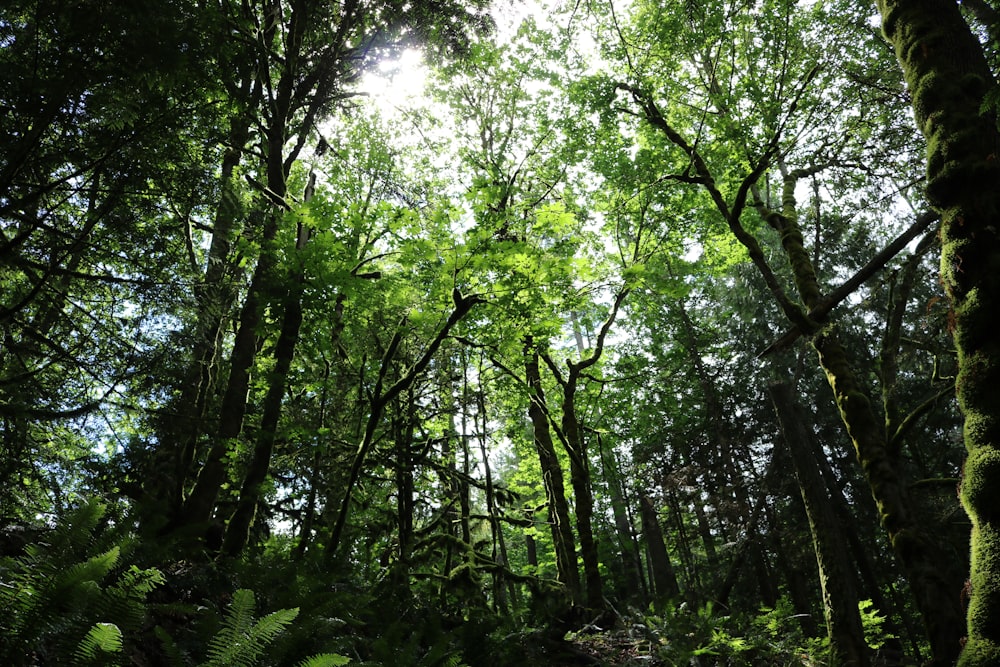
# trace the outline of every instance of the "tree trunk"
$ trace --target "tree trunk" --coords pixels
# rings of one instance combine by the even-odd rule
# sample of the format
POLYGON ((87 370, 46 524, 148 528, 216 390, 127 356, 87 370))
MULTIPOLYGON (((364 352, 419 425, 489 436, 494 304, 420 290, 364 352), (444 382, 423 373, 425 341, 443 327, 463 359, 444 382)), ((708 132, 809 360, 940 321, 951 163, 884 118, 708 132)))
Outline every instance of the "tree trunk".
POLYGON ((573 604, 579 604, 581 595, 579 573, 577 566, 574 538, 570 522, 568 505, 565 494, 563 473, 552 440, 539 367, 539 353, 529 335, 525 343, 525 376, 530 393, 529 414, 533 428, 533 440, 539 458, 549 509, 549 517, 556 556, 558 578, 566 587, 573 604))
MULTIPOLYGON (((246 408, 252 368, 257 354, 258 329, 261 322, 265 291, 271 288, 276 260, 266 249, 259 258, 240 314, 239 325, 230 356, 229 377, 219 411, 219 420, 214 440, 192 490, 185 503, 179 522, 181 526, 207 525, 211 518, 218 495, 227 477, 227 455, 233 446, 233 440, 241 434, 246 408)), ((263 235, 263 245, 271 244, 277 233, 277 212, 268 213, 263 235)))
POLYGON ((796 405, 792 386, 787 383, 771 384, 769 389, 784 439, 790 455, 810 526, 819 576, 824 614, 830 641, 833 664, 852 665, 856 667, 865 667, 870 663, 859 611, 854 575, 841 531, 812 452, 811 440, 813 436, 806 426, 803 411, 796 405))
POLYGON ((593 491, 591 481, 589 459, 585 440, 576 414, 575 405, 576 380, 571 366, 569 379, 563 388, 564 394, 562 427, 566 448, 569 454, 571 483, 574 491, 577 530, 585 578, 586 602, 590 609, 602 609, 604 605, 603 585, 599 568, 598 545, 593 533, 593 491))
MULTIPOLYGON (((788 544, 796 531, 796 527, 788 527, 775 517, 774 508, 768 507, 768 519, 772 526, 770 534, 770 545, 775 554, 775 559, 784 576, 789 597, 803 632, 807 637, 816 637, 819 631, 814 614, 815 609, 811 599, 811 587, 802 569, 800 560, 789 555, 788 544)), ((805 517, 805 511, 801 501, 801 494, 797 494, 791 499, 796 508, 801 508, 803 517, 805 517)))
MULTIPOLYGON (((881 522, 887 532, 895 554, 914 594, 917 605, 925 624, 936 664, 947 665, 954 661, 959 649, 958 640, 961 634, 961 618, 957 595, 959 587, 949 576, 949 562, 943 550, 919 523, 907 490, 889 450, 884 423, 878 419, 868 397, 858 382, 845 350, 829 328, 814 334, 812 345, 817 352, 866 480, 878 507, 881 522)), ((785 174, 781 212, 767 212, 765 218, 779 233, 802 300, 807 308, 814 308, 822 302, 819 285, 811 260, 804 246, 795 206, 794 189, 799 175, 785 174)))
MULTIPOLYGON (((260 498, 262 486, 268 474, 275 444, 287 378, 294 355, 302 320, 301 284, 291 286, 285 301, 284 318, 274 353, 275 365, 270 375, 268 390, 264 400, 260 427, 251 459, 240 490, 236 508, 229 521, 223 546, 223 553, 236 557, 246 545, 260 498)), ((303 280, 300 274, 298 281, 303 280)))
POLYGON ((642 495, 640 499, 640 510, 644 536, 652 574, 655 594, 654 598, 657 609, 662 610, 666 603, 679 597, 680 591, 675 572, 667 550, 663 533, 659 523, 658 514, 651 499, 646 495, 642 495))
POLYGON ((604 478, 607 483, 625 580, 626 597, 630 599, 643 600, 644 585, 640 553, 634 530, 630 521, 622 487, 622 477, 615 453, 606 451, 603 440, 598 432, 597 436, 599 451, 604 468, 604 478))
MULTIPOLYGON (((1000 243, 1000 133, 997 128, 995 97, 997 86, 980 43, 960 13, 959 4, 946 0, 878 0, 885 36, 894 46, 913 100, 916 121, 928 143, 927 194, 930 203, 942 214, 941 235, 942 249, 941 278, 952 304, 950 324, 958 354, 957 398, 965 419, 964 437, 968 453, 961 490, 961 499, 972 521, 971 558, 967 636, 960 664, 970 666, 1000 665, 1000 427, 1000 338, 996 335, 995 316, 1000 304, 1000 243)), ((949 590, 950 599, 927 599, 923 604, 941 603, 949 614, 928 624, 936 663, 945 665, 956 656, 961 628, 956 626, 955 591, 949 590)), ((907 545, 912 551, 923 545, 907 545)))

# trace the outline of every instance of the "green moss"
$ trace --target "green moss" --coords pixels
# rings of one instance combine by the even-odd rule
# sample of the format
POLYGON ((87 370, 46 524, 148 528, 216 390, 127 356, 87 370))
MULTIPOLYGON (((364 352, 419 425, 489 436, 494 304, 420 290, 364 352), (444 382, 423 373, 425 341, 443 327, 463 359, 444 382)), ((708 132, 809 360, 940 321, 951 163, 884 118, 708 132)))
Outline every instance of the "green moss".
POLYGON ((966 644, 958 663, 958 667, 994 667, 1000 664, 1000 647, 994 642, 982 639, 970 639, 966 644))
POLYGON ((958 664, 969 667, 991 666, 1000 664, 1000 614, 998 610, 1000 600, 1000 534, 992 523, 976 523, 972 535, 972 555, 974 566, 971 574, 970 589, 970 603, 968 613, 968 626, 970 638, 958 664))
MULTIPOLYGON (((981 447, 971 451, 966 461, 961 489, 962 501, 976 523, 993 520, 1000 511, 1000 486, 997 482, 1000 478, 1000 451, 992 447, 981 447)), ((968 438, 970 429, 974 431, 977 427, 977 418, 971 415, 966 417, 966 434, 968 438)))
POLYGON ((970 97, 978 99, 986 93, 989 87, 986 81, 983 77, 973 73, 967 73, 960 78, 958 85, 964 94, 970 97))
POLYGON ((896 36, 896 32, 899 26, 899 22, 904 12, 898 4, 890 7, 889 3, 880 3, 883 18, 882 23, 883 34, 889 41, 893 41, 896 36))

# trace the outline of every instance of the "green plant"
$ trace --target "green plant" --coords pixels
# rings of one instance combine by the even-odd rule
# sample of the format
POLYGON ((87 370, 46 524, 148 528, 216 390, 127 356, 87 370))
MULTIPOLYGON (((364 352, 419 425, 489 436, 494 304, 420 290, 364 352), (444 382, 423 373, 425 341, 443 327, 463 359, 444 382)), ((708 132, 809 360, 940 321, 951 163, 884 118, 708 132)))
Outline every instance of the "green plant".
POLYGON ((124 646, 129 636, 138 633, 146 616, 146 595, 165 581, 157 569, 140 569, 134 565, 125 566, 123 554, 129 547, 128 539, 98 529, 107 509, 100 501, 89 500, 73 510, 38 542, 28 544, 21 555, 0 560, 0 607, 5 610, 0 626, 4 640, 0 645, 0 663, 12 665, 51 663, 82 665, 123 664, 124 646))
POLYGON ((757 661, 770 665, 821 665, 829 652, 829 638, 825 635, 821 637, 806 637, 792 603, 786 595, 778 599, 773 608, 762 607, 757 615, 752 619, 747 637, 752 647, 752 653, 757 661))
POLYGON ((716 612, 712 603, 708 602, 702 607, 693 607, 685 603, 667 606, 660 616, 646 616, 646 626, 659 646, 657 653, 659 658, 668 665, 685 666, 698 663, 701 656, 715 656, 719 661, 737 656, 751 647, 746 640, 733 634, 730 628, 730 617, 716 612))
POLYGON ((874 605, 873 601, 869 599, 858 602, 858 606, 864 631, 866 644, 872 649, 876 650, 881 648, 889 640, 898 638, 895 635, 887 631, 883 626, 884 621, 886 620, 885 616, 880 615, 874 605))
MULTIPOLYGON (((266 648, 282 633, 286 630, 298 614, 299 608, 281 609, 256 620, 255 615, 256 601, 253 591, 239 588, 234 594, 221 628, 208 644, 208 660, 202 663, 200 667, 254 667, 261 663, 266 648)), ((338 667, 349 663, 350 659, 339 654, 325 653, 312 656, 300 662, 298 667, 338 667)))

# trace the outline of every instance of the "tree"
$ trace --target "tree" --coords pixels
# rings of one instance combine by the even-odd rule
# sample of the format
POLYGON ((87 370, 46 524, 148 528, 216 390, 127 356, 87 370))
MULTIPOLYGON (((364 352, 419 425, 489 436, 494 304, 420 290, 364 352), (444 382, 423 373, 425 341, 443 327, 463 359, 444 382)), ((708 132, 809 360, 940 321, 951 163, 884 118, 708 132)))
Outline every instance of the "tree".
POLYGON ((986 665, 1000 660, 1000 623, 1000 593, 995 582, 1000 581, 1000 538, 997 534, 996 489, 1000 489, 998 442, 1000 435, 1000 399, 993 389, 1000 373, 1000 347, 990 331, 991 312, 995 311, 1000 288, 995 267, 1000 250, 995 229, 998 206, 995 186, 1000 180, 996 157, 1000 144, 995 107, 996 82, 983 48, 956 4, 945 2, 903 2, 878 2, 884 35, 893 44, 912 96, 916 122, 927 141, 927 198, 941 214, 941 275, 952 304, 951 326, 958 355, 957 395, 965 420, 964 436, 967 452, 960 497, 973 523, 967 638, 959 664, 986 665))
MULTIPOLYGON (((811 253, 807 250, 799 221, 796 186, 800 180, 862 158, 866 149, 829 134, 835 123, 816 108, 811 90, 820 71, 805 51, 806 45, 779 27, 773 33, 766 12, 727 16, 705 10, 699 15, 672 14, 652 7, 637 17, 635 30, 656 32, 669 23, 695 41, 689 45, 679 38, 676 51, 658 51, 642 61, 624 60, 628 81, 611 84, 628 96, 630 104, 618 104, 620 112, 639 116, 672 154, 657 165, 666 172, 660 179, 700 185, 760 273, 779 307, 792 325, 810 339, 825 372, 896 555, 907 576, 926 625, 936 660, 947 662, 957 654, 961 614, 953 592, 958 589, 946 553, 923 528, 883 426, 835 328, 823 325, 824 309, 840 300, 824 294, 811 253), (697 76, 704 104, 691 116, 674 107, 662 107, 649 83, 660 73, 685 59, 697 76), (753 229, 743 225, 743 214, 752 202, 764 221, 778 233, 797 296, 789 297, 753 229), (728 36, 734 48, 728 60, 699 47, 695 26, 709 26, 728 36), (755 33, 760 39, 745 41, 741 36, 745 20, 761 21, 755 33), (771 198, 768 171, 776 171, 780 197, 771 198), (746 116, 735 100, 742 100, 756 108, 753 116, 746 116), (760 95, 762 85, 780 93, 776 97, 760 95), (793 159, 805 165, 795 170, 787 166, 793 159), (808 141, 792 139, 804 133, 813 133, 808 141), (747 165, 736 170, 721 165, 734 163, 747 165)), ((773 13, 797 20, 791 7, 778 2, 773 13)), ((848 84, 826 80, 825 85, 841 89, 848 84)), ((920 233, 919 220, 909 234, 920 233)))

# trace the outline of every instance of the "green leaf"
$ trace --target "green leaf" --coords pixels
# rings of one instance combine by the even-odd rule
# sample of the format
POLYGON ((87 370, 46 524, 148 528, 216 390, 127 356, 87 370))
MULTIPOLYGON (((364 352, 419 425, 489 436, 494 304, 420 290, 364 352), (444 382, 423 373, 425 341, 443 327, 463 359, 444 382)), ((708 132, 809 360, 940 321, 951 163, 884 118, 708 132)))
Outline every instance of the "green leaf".
POLYGON ((123 645, 122 633, 118 626, 112 623, 99 622, 93 625, 79 644, 74 654, 77 664, 84 664, 96 661, 101 653, 118 653, 122 651, 123 645))
POLYGON ((298 663, 297 667, 339 667, 343 665, 347 665, 351 660, 350 658, 339 654, 329 653, 312 656, 298 663))

